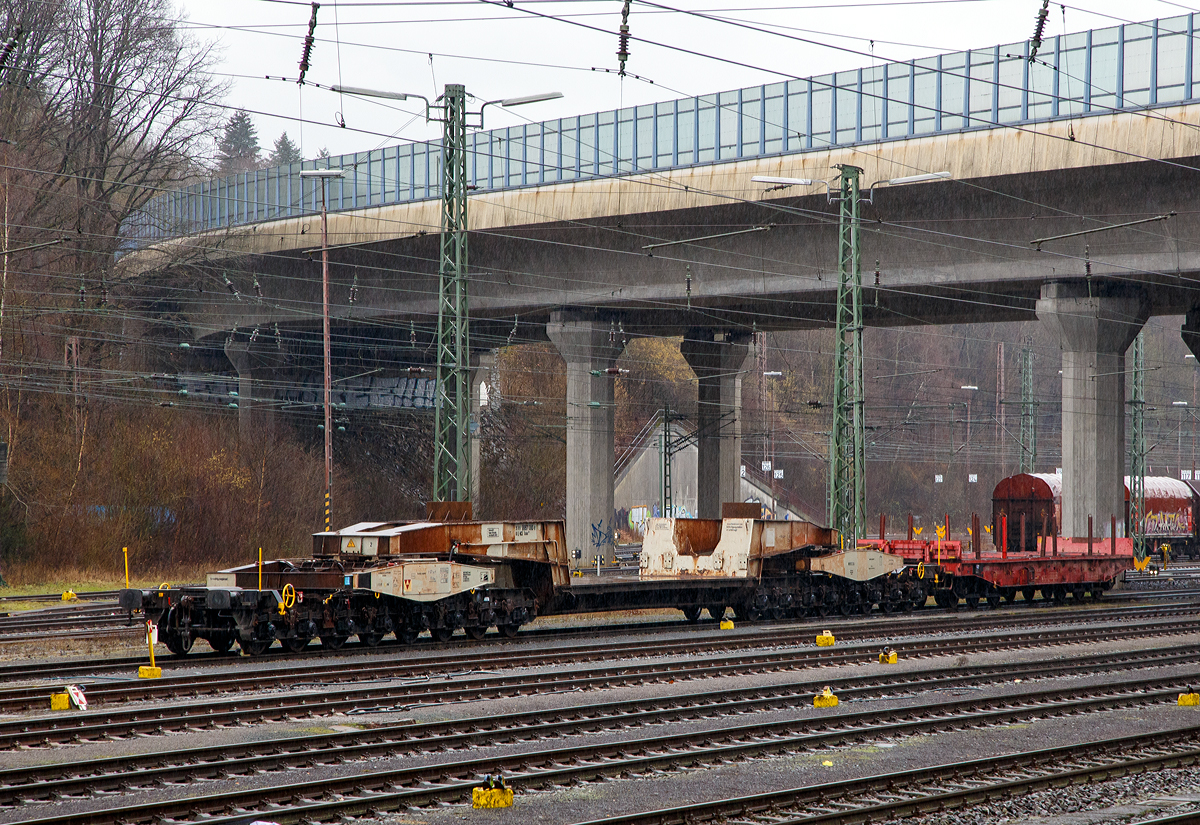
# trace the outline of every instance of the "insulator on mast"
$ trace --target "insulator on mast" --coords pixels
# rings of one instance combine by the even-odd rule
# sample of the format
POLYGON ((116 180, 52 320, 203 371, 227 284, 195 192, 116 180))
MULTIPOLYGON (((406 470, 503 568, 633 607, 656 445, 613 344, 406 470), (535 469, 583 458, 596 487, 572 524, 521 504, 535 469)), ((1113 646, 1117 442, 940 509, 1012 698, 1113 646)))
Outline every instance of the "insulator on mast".
POLYGON ((319 3, 314 2, 311 4, 312 8, 307 34, 304 40, 302 55, 299 65, 300 71, 298 81, 298 85, 304 85, 306 73, 310 66, 310 61, 311 53, 315 43, 315 39, 314 34, 317 21, 317 12, 320 6, 319 3))
POLYGON ((619 69, 618 74, 623 78, 626 74, 626 62, 629 57, 629 33, 628 18, 630 10, 631 0, 624 0, 622 12, 622 20, 619 32, 619 42, 617 54, 619 62, 619 69))
POLYGON ((1039 49, 1042 44, 1043 36, 1048 16, 1048 10, 1049 0, 1043 0, 1043 4, 1037 15, 1035 25, 1035 30, 1031 42, 1031 46, 1029 58, 1029 62, 1033 63, 1039 49))

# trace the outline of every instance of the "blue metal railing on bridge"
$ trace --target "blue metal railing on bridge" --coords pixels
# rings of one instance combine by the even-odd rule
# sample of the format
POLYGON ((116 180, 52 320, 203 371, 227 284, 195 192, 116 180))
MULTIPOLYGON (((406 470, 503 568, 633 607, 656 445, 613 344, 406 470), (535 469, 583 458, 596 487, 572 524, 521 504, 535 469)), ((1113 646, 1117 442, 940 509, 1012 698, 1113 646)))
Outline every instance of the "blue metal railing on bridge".
MULTIPOLYGON (((1193 41, 1195 13, 1171 18, 1049 37, 1031 63, 1028 42, 977 49, 635 107, 472 133, 468 137, 468 182, 482 192, 812 151, 818 149, 1170 105, 1200 97, 1200 80, 1193 41)), ((301 169, 342 167, 346 177, 329 181, 330 209, 346 210, 439 197, 440 149, 438 143, 413 143, 227 176, 158 196, 122 225, 122 252, 172 237, 319 212, 319 181, 299 178, 301 169)))

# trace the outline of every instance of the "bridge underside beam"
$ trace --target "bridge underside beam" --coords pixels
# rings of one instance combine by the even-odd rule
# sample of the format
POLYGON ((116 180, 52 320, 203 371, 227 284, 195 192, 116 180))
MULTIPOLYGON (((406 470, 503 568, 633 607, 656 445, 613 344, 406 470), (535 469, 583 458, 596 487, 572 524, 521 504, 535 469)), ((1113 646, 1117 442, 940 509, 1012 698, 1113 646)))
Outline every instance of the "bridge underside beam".
POLYGON ((1108 536, 1111 516, 1117 516, 1119 526, 1124 521, 1125 429, 1124 423, 1126 375, 1124 354, 1149 316, 1150 308, 1143 291, 1133 286, 1080 281, 1067 281, 1047 283, 1037 304, 1037 316, 1058 338, 1062 351, 1062 529, 1065 536, 1082 537, 1088 534, 1088 516, 1093 516, 1096 536, 1108 536))

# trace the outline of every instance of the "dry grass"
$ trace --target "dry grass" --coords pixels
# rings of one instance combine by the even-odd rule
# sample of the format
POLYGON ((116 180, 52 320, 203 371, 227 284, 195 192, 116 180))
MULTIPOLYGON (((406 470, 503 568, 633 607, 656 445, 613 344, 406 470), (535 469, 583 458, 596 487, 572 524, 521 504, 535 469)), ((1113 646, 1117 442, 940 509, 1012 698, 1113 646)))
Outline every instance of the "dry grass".
MULTIPOLYGON (((118 590, 126 586, 124 577, 119 578, 93 571, 57 572, 51 577, 38 577, 30 571, 19 571, 12 574, 8 586, 0 587, 0 596, 11 600, 15 597, 52 595, 59 596, 69 590, 79 594, 118 590)), ((206 571, 188 570, 172 575, 155 574, 130 579, 130 586, 138 588, 154 588, 165 582, 175 585, 205 581, 206 571)), ((0 602, 0 610, 8 612, 49 606, 46 601, 15 601, 0 602)))

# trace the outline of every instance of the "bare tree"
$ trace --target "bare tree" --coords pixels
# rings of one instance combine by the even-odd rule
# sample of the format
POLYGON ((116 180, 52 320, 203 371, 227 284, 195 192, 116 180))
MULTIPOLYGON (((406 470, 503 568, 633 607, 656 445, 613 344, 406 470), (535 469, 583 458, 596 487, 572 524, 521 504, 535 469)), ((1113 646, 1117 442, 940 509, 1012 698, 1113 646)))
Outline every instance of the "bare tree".
POLYGON ((75 182, 80 231, 94 233, 96 252, 110 252, 114 246, 100 241, 115 234, 120 221, 164 188, 180 182, 193 173, 199 147, 208 145, 221 126, 221 110, 213 105, 225 92, 224 84, 215 80, 211 71, 214 60, 213 46, 193 40, 179 31, 176 12, 169 0, 70 0, 64 29, 67 95, 63 112, 68 130, 63 152, 70 159, 67 171, 75 182))

